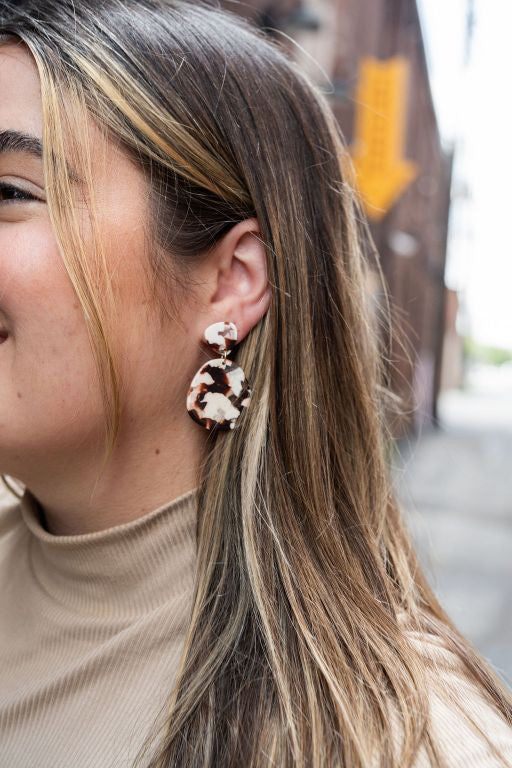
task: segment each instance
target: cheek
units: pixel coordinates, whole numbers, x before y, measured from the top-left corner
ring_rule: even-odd
[[[18,426],[38,425],[40,434],[57,430],[68,424],[78,431],[91,424],[92,412],[98,412],[99,398],[94,361],[82,312],[48,224],[35,221],[0,227],[0,310],[6,318],[11,337],[0,348],[0,415]]]

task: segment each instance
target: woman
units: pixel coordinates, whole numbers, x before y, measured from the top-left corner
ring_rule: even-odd
[[[276,46],[238,18],[207,5],[167,0],[0,0],[0,234],[1,420],[0,467],[10,488],[15,477],[24,491],[1,515],[0,764],[14,768],[213,766],[346,766],[496,766],[512,764],[512,698],[497,676],[452,625],[424,579],[404,528],[387,472],[385,375],[364,287],[368,266],[344,169],[346,156],[338,128],[323,96]]]

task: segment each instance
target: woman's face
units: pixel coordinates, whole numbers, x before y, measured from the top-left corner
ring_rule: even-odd
[[[104,418],[97,376],[82,310],[60,256],[46,205],[42,159],[28,152],[4,151],[0,152],[0,364],[0,472],[37,484],[55,458],[55,467],[61,467],[65,455],[65,472],[76,462],[83,462],[88,451],[95,456],[103,433]],[[144,430],[160,424],[175,410],[187,429],[195,429],[185,409],[186,383],[197,368],[195,358],[185,371],[183,361],[191,357],[185,338],[161,327],[149,312],[143,289],[145,272],[144,225],[147,217],[145,177],[122,155],[109,146],[107,153],[98,134],[93,161],[93,175],[102,235],[119,298],[120,313],[115,335],[122,355],[122,373],[129,385],[122,428]],[[0,137],[5,148],[6,132],[17,132],[42,139],[42,119],[39,78],[35,63],[26,46],[8,43],[0,47]],[[87,248],[87,223],[84,206],[78,208]],[[175,420],[174,428],[179,431],[181,422]]]

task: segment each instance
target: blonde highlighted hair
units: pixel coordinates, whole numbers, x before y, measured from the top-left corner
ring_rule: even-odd
[[[392,489],[387,462],[389,448],[387,371],[365,291],[366,272],[372,265],[367,233],[344,175],[346,152],[341,133],[325,97],[278,46],[246,22],[209,4],[165,0],[0,0],[0,29],[4,40],[22,40],[32,53],[41,79],[45,179],[49,211],[63,260],[82,307],[94,350],[105,407],[105,467],[116,441],[123,388],[111,340],[117,297],[97,225],[93,252],[85,252],[75,211],[74,186],[81,178],[94,223],[94,201],[88,119],[126,152],[147,178],[151,214],[147,223],[149,284],[162,317],[175,316],[180,298],[193,289],[194,266],[234,223],[255,215],[267,253],[272,299],[268,312],[237,348],[237,356],[256,393],[239,430],[212,436],[198,482],[198,542],[197,573],[190,624],[163,732],[151,757],[142,749],[136,765],[158,768],[165,766],[337,767],[410,766],[424,743],[433,765],[443,765],[430,724],[424,662],[404,633],[403,618],[412,630],[432,633],[457,654],[491,706],[512,721],[512,699],[491,668],[462,637],[438,603],[419,566]],[[391,726],[394,711],[402,727],[398,749]]]

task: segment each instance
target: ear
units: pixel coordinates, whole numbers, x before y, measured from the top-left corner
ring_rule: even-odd
[[[202,320],[207,319],[206,325],[224,320],[235,322],[238,332],[237,342],[241,341],[265,314],[270,304],[271,290],[268,281],[266,249],[262,241],[257,218],[250,218],[236,224],[221,238],[208,258],[206,268],[210,272],[207,276],[208,292]],[[200,335],[205,330],[201,328]]]

